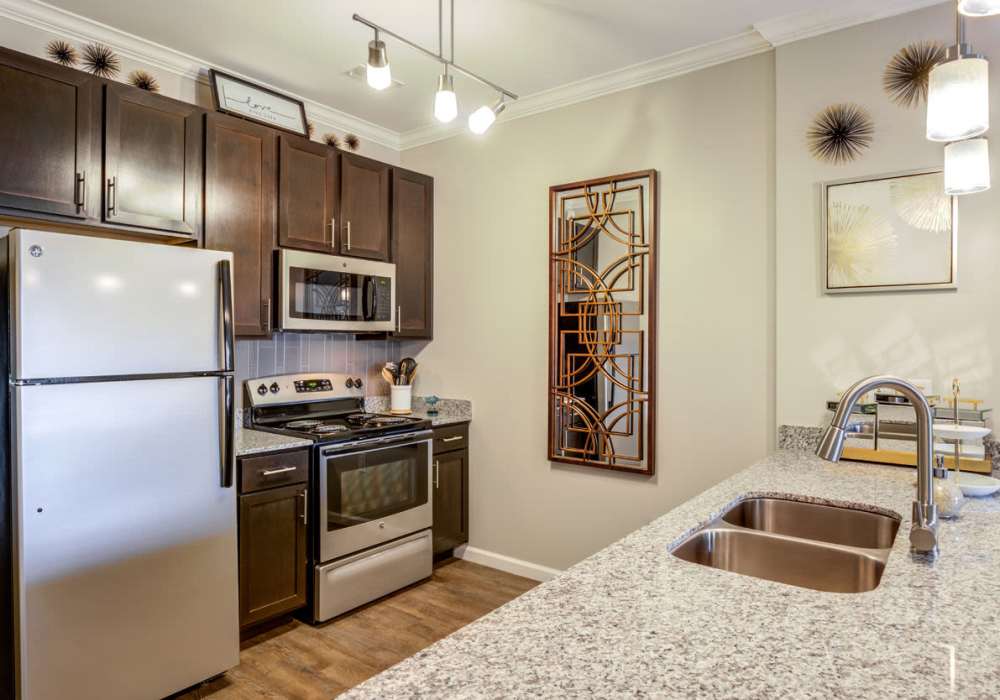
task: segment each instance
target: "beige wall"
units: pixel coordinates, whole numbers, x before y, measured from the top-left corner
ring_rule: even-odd
[[[435,340],[419,351],[418,392],[468,398],[475,402],[471,436],[471,546],[550,567],[569,566],[767,453],[773,429],[773,55],[765,54],[527,118],[497,123],[483,139],[466,135],[402,153],[403,165],[435,176]],[[550,464],[546,459],[547,198],[549,185],[646,168],[659,169],[661,180],[659,378],[657,476],[645,478]]]
[[[984,397],[991,406],[1000,407],[1000,383],[997,376],[1000,327],[994,319],[1000,298],[1000,237],[997,214],[1000,209],[1000,141],[992,141],[994,189],[959,199],[959,290],[955,291],[826,296],[820,292],[819,182],[943,165],[943,147],[924,139],[925,109],[906,110],[890,103],[881,87],[882,69],[899,47],[923,39],[953,40],[953,7],[947,4],[785,46],[776,50],[777,423],[819,425],[824,418],[823,403],[855,380],[872,373],[891,372],[914,378],[933,378],[936,390],[948,390],[953,375],[962,378],[965,395]],[[822,165],[811,158],[804,144],[804,133],[813,115],[829,103],[854,100],[870,109],[877,127],[872,149],[862,159],[845,166]],[[1000,122],[1000,82],[996,75],[1000,44],[997,20],[969,20],[969,41],[993,60],[992,98],[994,131]]]

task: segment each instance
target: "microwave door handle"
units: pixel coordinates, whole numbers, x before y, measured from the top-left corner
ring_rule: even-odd
[[[373,279],[369,276],[364,276],[362,284],[362,316],[364,321],[369,321],[375,319],[375,304],[377,303],[374,293],[374,284]]]

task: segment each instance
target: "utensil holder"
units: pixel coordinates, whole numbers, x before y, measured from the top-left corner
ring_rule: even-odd
[[[412,413],[412,385],[392,385],[390,388],[390,414],[403,415]]]

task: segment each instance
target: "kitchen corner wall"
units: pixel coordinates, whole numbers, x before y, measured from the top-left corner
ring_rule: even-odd
[[[344,373],[364,378],[366,396],[388,395],[388,386],[379,374],[386,361],[400,360],[400,341],[380,339],[366,340],[347,334],[275,333],[272,338],[255,340],[250,339],[238,340],[236,344],[237,380],[240,385],[247,379],[278,374],[321,371]]]
[[[777,424],[818,425],[828,418],[824,404],[857,379],[882,372],[933,380],[935,391],[949,391],[952,377],[961,377],[964,396],[983,398],[987,405],[1000,410],[1000,380],[997,376],[1000,329],[994,318],[1000,293],[1000,140],[991,139],[993,190],[959,198],[958,235],[958,290],[827,296],[821,292],[820,183],[829,180],[943,166],[943,146],[925,140],[925,107],[907,110],[890,103],[881,86],[882,71],[894,53],[909,43],[922,40],[954,41],[954,2],[779,47],[776,52]],[[871,149],[857,161],[839,167],[820,163],[811,158],[803,138],[812,116],[831,103],[854,101],[871,111],[876,129]],[[1000,19],[971,19],[967,22],[969,42],[991,59],[992,134],[1000,125],[1000,79],[996,67],[1000,54]]]
[[[470,546],[547,567],[566,568],[768,453],[773,435],[773,54],[763,54],[533,116],[498,122],[484,137],[462,136],[403,152],[402,165],[435,176],[435,340],[414,350],[421,369],[416,385],[418,393],[472,399],[474,415],[470,430]],[[546,459],[547,423],[548,189],[551,185],[649,168],[660,171],[659,316],[656,475],[651,478],[551,463]]]

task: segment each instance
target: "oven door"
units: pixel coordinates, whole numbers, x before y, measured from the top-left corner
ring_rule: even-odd
[[[421,431],[419,440],[412,439],[385,446],[356,445],[362,449],[349,448],[346,452],[332,448],[320,451],[319,472],[319,537],[321,561],[325,562],[431,527],[432,521],[432,506],[430,480],[432,439],[430,431]]]
[[[286,330],[360,331],[395,331],[395,264],[283,249],[279,253],[279,283],[280,327]]]

